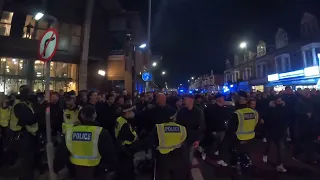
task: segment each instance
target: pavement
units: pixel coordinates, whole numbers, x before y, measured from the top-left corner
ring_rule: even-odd
[[[280,173],[275,170],[274,152],[272,147],[271,152],[268,158],[269,163],[262,163],[262,154],[264,147],[267,145],[259,140],[257,140],[252,144],[253,152],[250,156],[253,162],[255,168],[251,180],[320,180],[320,166],[314,166],[303,163],[292,159],[291,154],[289,149],[284,149],[284,166],[288,171],[285,173]],[[193,166],[191,172],[194,180],[231,180],[232,169],[229,167],[221,167],[217,165],[215,160],[211,159],[202,160],[199,155],[193,160]],[[0,180],[17,180],[17,174],[19,174],[17,167],[8,168],[0,168]],[[152,180],[151,176],[139,175],[135,180]],[[39,180],[48,180],[48,173],[46,173],[37,179]],[[141,158],[145,156],[143,153],[138,153],[135,157]],[[112,178],[108,178],[107,180],[112,180]]]

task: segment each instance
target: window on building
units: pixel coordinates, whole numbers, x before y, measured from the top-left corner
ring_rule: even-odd
[[[239,71],[235,71],[234,74],[234,82],[237,82],[240,78],[240,72]]]
[[[80,46],[81,40],[81,26],[79,25],[72,25],[72,34],[71,45],[74,46]]]
[[[56,65],[56,77],[65,78],[67,78],[71,76],[69,75],[68,74],[68,64],[66,63],[57,62]]]
[[[44,75],[44,68],[45,70],[44,66],[44,62],[39,60],[36,60],[35,63],[34,68],[35,72],[35,76],[38,77],[43,77]]]
[[[316,52],[317,64],[320,65],[320,48],[316,48]]]
[[[247,79],[250,79],[251,77],[251,68],[246,68],[246,73]]]
[[[284,72],[290,71],[291,70],[290,65],[290,58],[288,57],[284,57],[283,59],[284,63],[283,61],[284,68]]]
[[[284,47],[284,46],[288,45],[288,38],[287,34],[283,29],[279,28],[276,35],[276,48],[278,49]]]
[[[306,58],[306,66],[308,67],[313,66],[313,60],[312,51],[311,50],[307,50],[306,52],[305,50]]]
[[[10,35],[11,25],[14,12],[13,14],[13,12],[3,11],[2,14],[0,22],[0,35],[3,36],[8,36]]]
[[[282,58],[281,57],[277,57],[275,60],[276,62],[275,61],[276,65],[276,72],[278,73],[282,72]]]
[[[23,38],[31,39],[35,39],[39,40],[41,37],[41,36],[49,26],[47,21],[43,19],[39,20],[40,21],[35,21],[32,15],[27,15],[23,31]]]
[[[261,65],[257,65],[256,68],[256,74],[257,78],[260,78],[261,76]]]
[[[262,70],[261,77],[267,77],[268,74],[267,69],[267,64],[263,64],[262,66]]]

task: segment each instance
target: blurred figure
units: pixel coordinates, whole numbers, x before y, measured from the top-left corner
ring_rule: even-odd
[[[55,136],[56,136],[59,131],[61,134],[62,129],[63,117],[63,107],[60,106],[59,101],[59,94],[56,92],[52,92],[50,98],[50,119],[52,131],[52,135]]]
[[[34,179],[35,156],[36,150],[36,134],[38,130],[38,124],[35,118],[35,114],[32,105],[29,101],[30,96],[31,92],[29,87],[26,85],[22,85],[19,89],[20,93],[19,95],[20,99],[15,101],[12,110],[10,120],[10,130],[9,130],[11,142],[10,141],[11,147],[10,152],[17,152],[21,160],[20,167],[21,170],[19,175],[21,180],[29,180]]]
[[[54,165],[54,171],[57,173],[66,166],[69,160],[72,165],[71,171],[75,179],[76,180],[93,180],[95,175],[100,177],[101,179],[105,179],[105,175],[99,168],[105,169],[104,165],[114,170],[118,170],[118,160],[117,156],[116,151],[111,138],[109,134],[106,130],[101,127],[97,126],[95,122],[96,115],[95,108],[91,105],[85,105],[82,109],[80,113],[81,119],[81,124],[68,129],[65,136],[64,142],[57,149],[55,154]]]
[[[150,135],[145,139],[137,142],[130,147],[131,152],[137,152],[143,149],[155,147],[158,147],[155,156],[156,162],[155,175],[155,180],[188,180],[189,176],[190,166],[188,165],[189,159],[188,148],[186,144],[187,133],[185,127],[179,125],[174,122],[175,121],[176,111],[172,108],[166,107],[166,113],[164,117],[166,117],[161,124],[157,124]]]
[[[283,142],[287,126],[286,112],[285,103],[281,98],[280,96],[275,96],[273,101],[270,102],[268,111],[268,115],[265,119],[266,132],[267,136],[267,147],[264,153],[263,160],[263,162],[267,163],[268,159],[268,153],[272,143],[275,145],[276,151],[276,170],[280,172],[284,172],[288,171],[284,168],[283,164],[283,160],[282,149],[284,146]]]
[[[190,154],[189,158],[191,164],[192,163],[194,154],[194,148],[198,148],[200,140],[202,140],[205,131],[205,127],[204,116],[201,110],[198,108],[194,106],[194,96],[192,95],[186,95],[184,98],[184,103],[185,107],[181,108],[179,112],[177,114],[177,123],[183,126],[187,129],[188,137],[187,141],[187,145],[189,149]]]
[[[229,119],[231,114],[228,111],[227,107],[225,106],[225,102],[224,98],[222,94],[219,93],[215,95],[215,104],[208,104],[206,108],[204,110],[204,114],[206,122],[206,137],[207,144],[203,145],[208,147],[205,147],[205,154],[201,157],[205,160],[207,155],[212,157],[213,155],[217,156],[218,159],[217,164],[221,165],[222,166],[228,166],[220,155],[223,140],[225,136],[226,128],[226,123],[228,119]]]
[[[128,105],[123,105],[122,110],[122,112],[121,116],[117,118],[117,120],[115,128],[115,136],[119,147],[122,148],[122,146],[127,148],[131,146],[137,139],[137,134],[135,130],[132,126],[133,120],[135,116],[134,110],[133,106],[126,104]],[[118,178],[118,180],[126,180],[130,179],[134,180],[135,178],[133,160],[133,158],[131,157],[120,155],[120,160],[121,166]]]
[[[10,119],[10,115],[12,107],[10,105],[10,97],[8,96],[2,95],[1,99],[0,114],[0,163],[1,163],[0,165],[5,162],[5,156],[7,155],[8,145],[8,128]]]
[[[77,107],[75,103],[75,99],[71,96],[67,96],[65,99],[66,104],[66,108],[63,111],[63,116],[62,133],[65,134],[67,130],[67,129],[71,128],[75,125],[81,124],[78,118],[79,114],[79,107]]]

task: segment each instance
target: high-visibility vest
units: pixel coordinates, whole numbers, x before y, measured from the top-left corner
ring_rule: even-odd
[[[127,121],[127,120],[120,116],[121,117],[118,117],[116,121],[117,121],[117,123],[115,127],[115,135],[116,139],[118,137],[122,127],[124,124],[128,124],[129,126],[129,128],[131,132],[134,136],[135,137],[133,141],[126,140],[122,142],[122,145],[129,145],[133,143],[137,138],[137,134],[136,132]]]
[[[62,133],[65,134],[66,130],[67,129],[78,123],[79,122],[78,118],[79,110],[78,108],[74,110],[66,109],[64,109],[63,114],[64,122],[62,124]]]
[[[67,129],[65,137],[66,146],[71,154],[69,158],[71,163],[75,165],[84,166],[96,166],[100,163],[101,157],[100,152],[99,154],[98,143],[100,134],[102,130],[102,127],[95,126],[77,125],[79,126],[74,126],[71,128]]]
[[[240,109],[235,112],[237,114],[238,120],[238,128],[236,134],[238,139],[241,140],[249,140],[254,138],[255,136],[255,128],[258,122],[258,114],[255,110],[248,108],[242,108],[244,109]]]
[[[5,109],[1,107],[0,110],[0,126],[3,127],[8,127],[10,119],[11,113],[11,107],[5,108]]]
[[[10,119],[9,128],[13,131],[19,131],[23,128],[22,127],[18,125],[18,119],[15,114],[14,112],[14,108],[17,104],[22,103],[26,104],[33,113],[34,113],[33,109],[31,105],[32,104],[28,104],[25,102],[20,102],[19,100],[15,100],[15,101],[11,110],[11,115]],[[35,135],[35,134],[38,130],[38,123],[33,123],[35,124],[28,126],[30,125],[26,125],[26,130],[32,134]]]
[[[175,149],[180,148],[182,144],[186,139],[187,135],[186,128],[173,122],[169,122],[167,123],[157,124],[156,127],[157,127],[157,131],[159,143],[158,149],[161,154],[167,154],[174,150]]]

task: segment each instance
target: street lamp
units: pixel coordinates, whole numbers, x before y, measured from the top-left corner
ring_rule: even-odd
[[[42,12],[38,12],[34,17],[35,20],[37,21],[41,19],[44,15]]]
[[[139,48],[144,49],[147,45],[144,43],[140,45]]]
[[[102,76],[105,76],[106,72],[103,70],[98,70],[98,74]]]
[[[152,64],[153,67],[156,67],[157,65],[156,61],[155,63],[154,61]]]
[[[190,82],[190,80],[187,81]]]
[[[194,77],[191,77],[192,80],[194,80]]]
[[[182,86],[182,84],[179,85]]]
[[[242,50],[243,49],[247,48],[247,43],[245,42],[241,42],[239,46]]]
[[[167,73],[164,71],[162,71],[162,75],[165,75]]]

